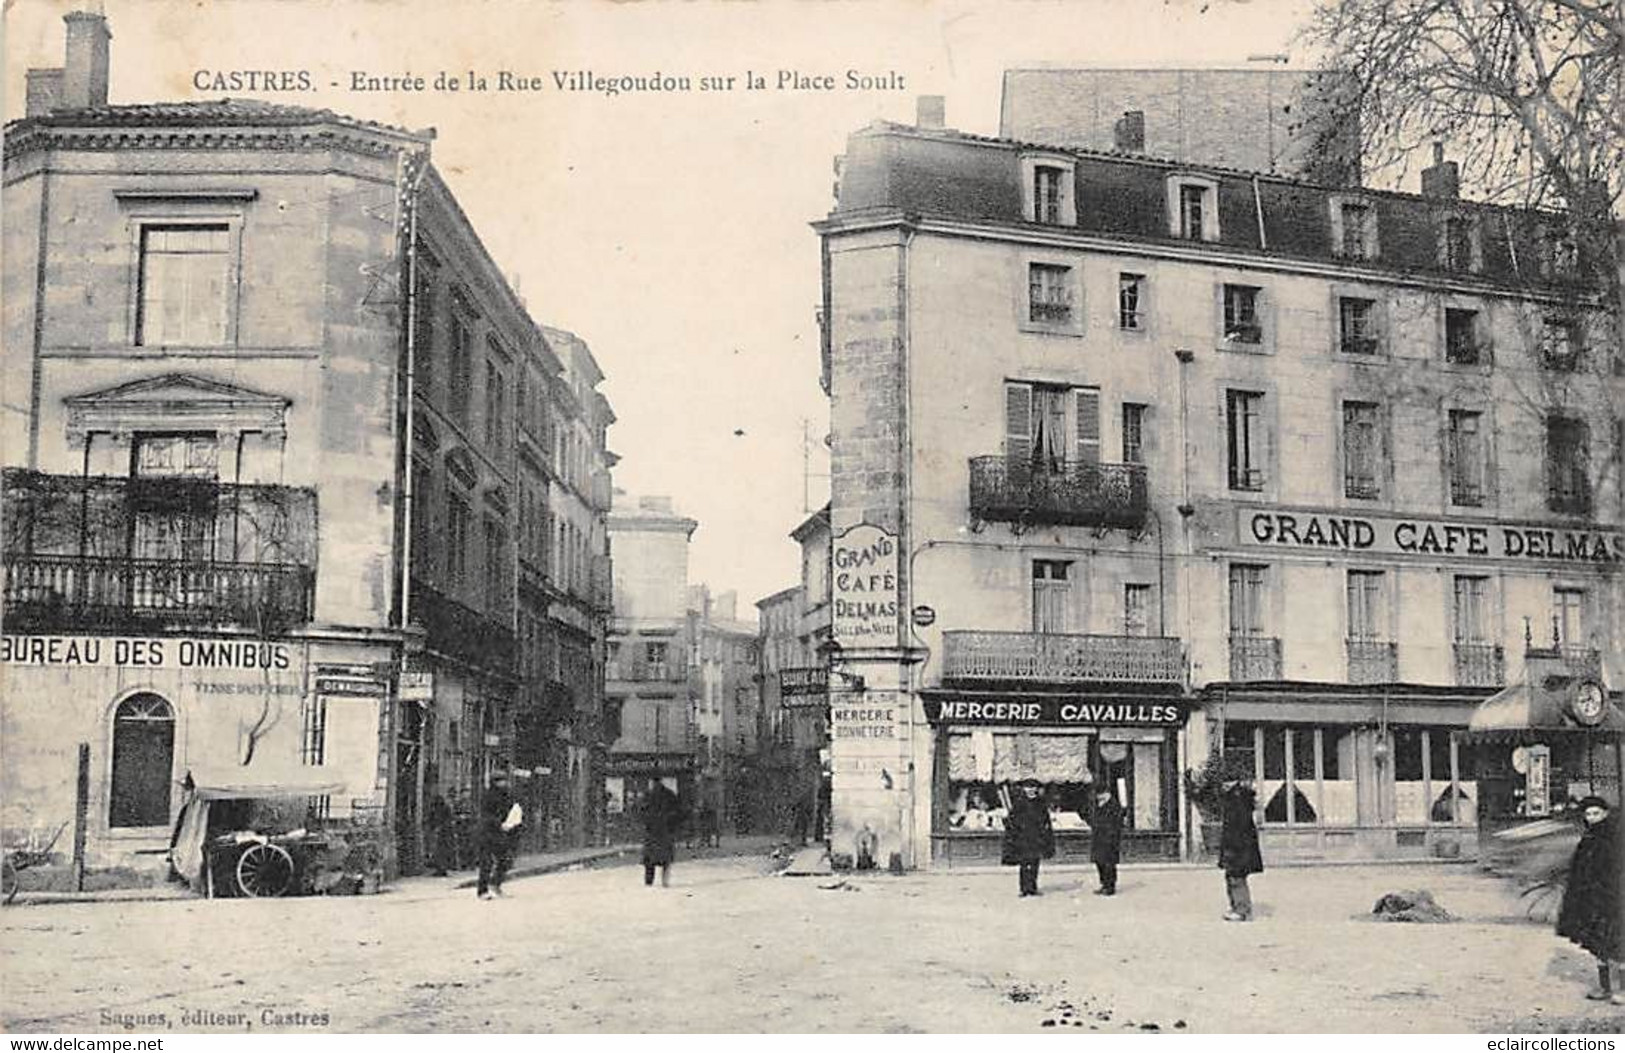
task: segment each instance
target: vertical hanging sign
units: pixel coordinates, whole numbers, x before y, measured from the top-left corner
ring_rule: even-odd
[[[898,639],[898,537],[872,524],[859,524],[843,532],[832,540],[832,565],[833,636],[839,645],[846,650],[896,646]]]

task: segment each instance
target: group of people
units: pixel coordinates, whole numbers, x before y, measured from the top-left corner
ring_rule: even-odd
[[[1592,795],[1578,803],[1585,826],[1571,862],[1556,931],[1592,954],[1596,961],[1597,983],[1586,997],[1625,1005],[1625,991],[1616,990],[1613,973],[1625,952],[1621,938],[1620,887],[1625,859],[1621,859],[1616,819],[1607,800]],[[1264,869],[1259,841],[1257,798],[1249,780],[1236,777],[1223,782],[1219,795],[1221,825],[1218,864],[1224,875],[1228,904],[1225,921],[1246,922],[1254,916],[1248,878]],[[1055,856],[1055,835],[1038,780],[1018,782],[1004,826],[1002,862],[1019,867],[1019,897],[1037,896],[1040,861]],[[1098,895],[1115,895],[1124,811],[1109,788],[1098,789],[1091,824],[1091,856],[1099,875]]]

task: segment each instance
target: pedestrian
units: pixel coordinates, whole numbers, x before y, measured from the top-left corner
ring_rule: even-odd
[[[805,797],[798,797],[794,802],[792,809],[792,839],[797,846],[804,847],[808,844],[808,839],[811,822],[812,805]]]
[[[1091,858],[1096,866],[1100,884],[1095,891],[1097,895],[1113,896],[1116,892],[1124,812],[1111,787],[1103,785],[1097,789],[1091,824]]]
[[[1041,795],[1042,786],[1034,778],[1018,782],[1005,825],[1002,846],[1002,863],[1019,866],[1019,896],[1039,896],[1038,879],[1041,859],[1054,857],[1055,840],[1047,806]]]
[[[482,796],[477,837],[478,849],[478,870],[477,893],[479,899],[489,899],[492,895],[503,896],[502,884],[511,861],[511,831],[517,827],[517,823],[510,824],[511,816],[517,806],[511,791],[507,774],[499,771],[493,775],[490,785]]]
[[[1622,862],[1619,854],[1617,820],[1606,799],[1589,795],[1578,803],[1585,827],[1570,864],[1566,888],[1556,927],[1557,934],[1567,938],[1592,954],[1597,964],[1597,986],[1587,993],[1587,999],[1610,1000],[1617,1005],[1625,1005],[1625,992],[1615,992],[1612,980],[1613,963],[1622,959],[1619,908],[1619,887]]]
[[[1223,916],[1226,921],[1250,921],[1254,912],[1248,881],[1249,875],[1263,871],[1263,867],[1256,822],[1256,796],[1249,776],[1227,779],[1221,794],[1221,812],[1222,824],[1219,859],[1219,865],[1224,871],[1230,908]]]
[[[681,809],[677,796],[660,781],[656,779],[642,805],[642,819],[644,827],[642,858],[645,886],[652,886],[656,867],[660,869],[662,887],[669,886],[671,866],[674,860],[676,841],[682,821]]]
[[[453,832],[454,816],[450,805],[445,796],[437,791],[429,804],[425,824],[429,848],[428,859],[430,871],[434,876],[446,876],[453,863]]]

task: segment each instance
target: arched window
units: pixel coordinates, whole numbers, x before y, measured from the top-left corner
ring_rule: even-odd
[[[136,694],[119,704],[114,719],[109,822],[111,827],[142,827],[167,825],[169,821],[175,723],[174,713],[168,702],[155,694]]]

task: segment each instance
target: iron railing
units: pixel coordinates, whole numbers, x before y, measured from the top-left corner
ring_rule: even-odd
[[[4,614],[9,625],[33,628],[117,628],[134,624],[229,625],[269,631],[307,623],[313,618],[314,574],[309,567],[275,564],[8,553],[4,556]]]
[[[1386,641],[1363,639],[1347,639],[1346,644],[1348,663],[1348,681],[1352,684],[1373,684],[1394,683],[1398,680],[1397,663],[1397,643]]]
[[[981,631],[948,631],[944,633],[944,680],[972,680],[1078,682],[1179,683],[1185,678],[1181,642],[1178,638]]]
[[[1281,643],[1279,638],[1247,635],[1232,635],[1229,640],[1230,662],[1230,678],[1232,682],[1257,681],[1272,681],[1281,679],[1282,664]]]
[[[970,459],[970,510],[973,517],[985,521],[1016,522],[1140,529],[1145,523],[1149,503],[1146,466],[1134,464],[1106,464],[1082,461],[1036,462],[1031,458],[996,455]]]
[[[1453,646],[1454,656],[1455,678],[1457,686],[1486,687],[1499,687],[1505,685],[1504,652],[1502,646],[1485,643],[1457,642]]]

